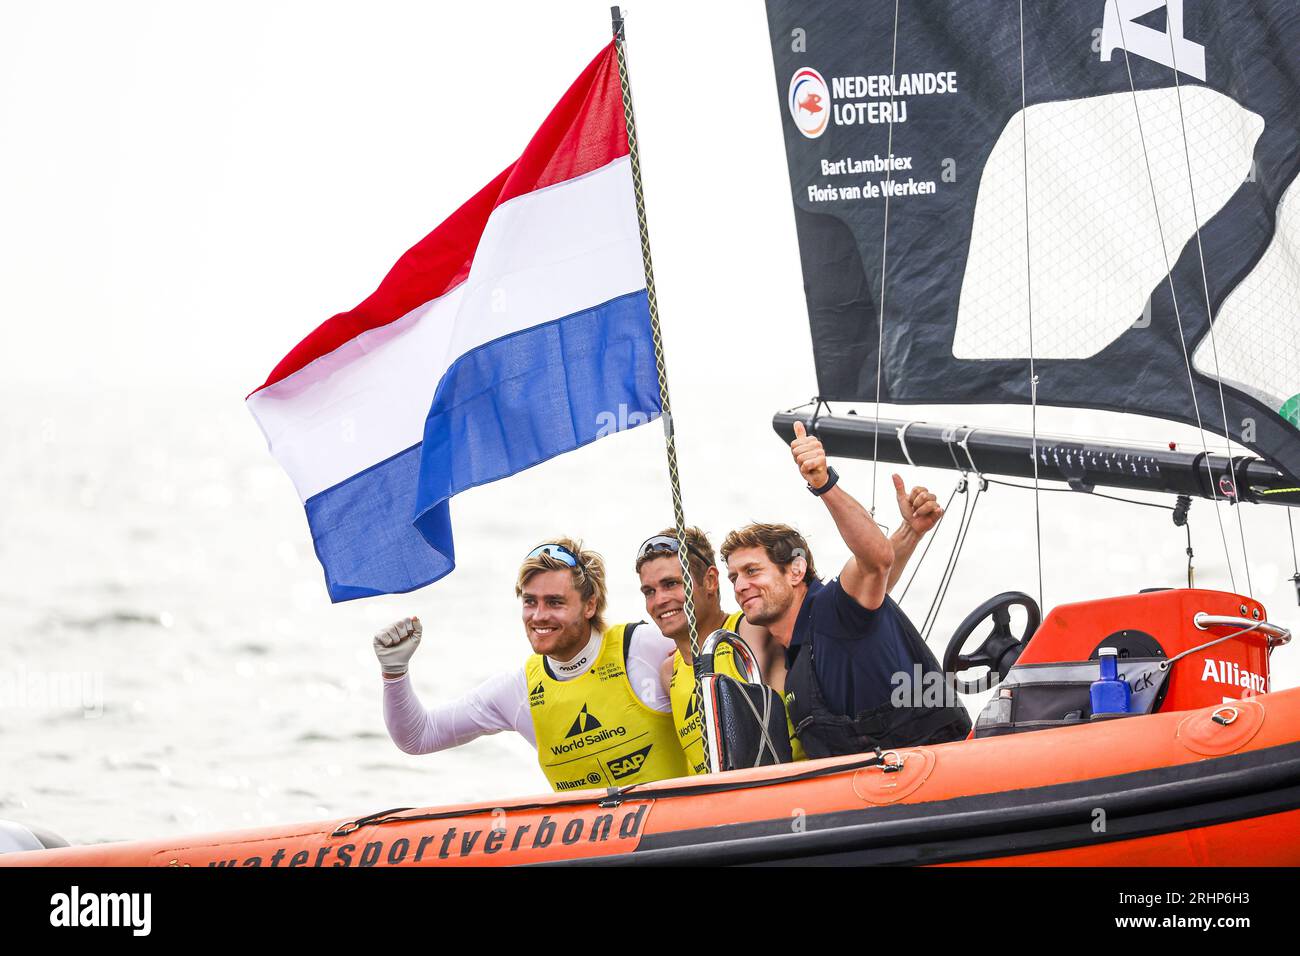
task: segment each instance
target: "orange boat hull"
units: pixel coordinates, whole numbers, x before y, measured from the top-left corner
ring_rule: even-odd
[[[1230,723],[1212,719],[1221,708],[1156,714],[1107,722],[898,751],[880,760],[862,755],[653,783],[616,793],[597,791],[547,795],[502,803],[391,811],[358,820],[289,825],[192,837],[73,847],[0,856],[2,866],[335,866],[492,865],[550,863],[870,863],[1107,866],[1263,866],[1300,864],[1300,688],[1236,702]]]

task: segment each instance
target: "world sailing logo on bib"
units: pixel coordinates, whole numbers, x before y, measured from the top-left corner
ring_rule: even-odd
[[[590,730],[598,729],[602,726],[601,722],[597,719],[595,715],[588,712],[587,704],[584,704],[566,736],[566,739],[576,736]]]

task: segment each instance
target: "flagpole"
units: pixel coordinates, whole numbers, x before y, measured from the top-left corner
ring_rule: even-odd
[[[698,694],[701,663],[691,572],[690,568],[673,424],[660,322],[658,314],[654,277],[642,183],[635,120],[626,60],[624,20],[617,5],[610,10],[625,117],[636,208],[647,291],[648,305],[658,378],[670,484],[674,513],[679,561],[682,569],[686,612]],[[710,772],[707,744],[704,749],[705,773]]]

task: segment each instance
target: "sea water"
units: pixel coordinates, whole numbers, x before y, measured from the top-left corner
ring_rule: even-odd
[[[380,673],[370,647],[373,632],[402,616],[418,614],[426,628],[410,673],[425,704],[451,699],[497,672],[520,666],[528,650],[512,588],[517,562],[532,546],[562,532],[581,536],[609,562],[610,621],[644,618],[632,560],[637,542],[671,522],[662,437],[658,423],[613,436],[512,479],[467,492],[452,503],[459,568],[443,581],[415,593],[330,605],[300,504],[236,391],[170,386],[131,388],[23,387],[0,394],[0,489],[0,817],[49,827],[75,842],[131,839],[360,815],[392,807],[503,800],[547,789],[530,746],[508,731],[435,756],[405,756],[390,742],[382,721]],[[750,520],[789,520],[807,532],[821,574],[834,575],[849,557],[821,503],[809,494],[768,422],[788,384],[774,381],[741,404],[684,365],[677,422],[686,513],[719,543],[727,530]],[[1042,494],[1045,589],[1049,604],[1185,581],[1184,537],[1163,511],[1063,494]],[[993,486],[978,506],[966,548],[929,640],[937,654],[965,613],[995,592],[1012,589],[1038,593],[1032,493]],[[1253,564],[1257,594],[1281,623],[1296,623],[1285,525],[1271,509],[1247,511],[1247,539],[1268,559]],[[1213,506],[1199,500],[1192,511],[1201,584],[1227,586]],[[919,625],[926,615],[956,527],[954,513],[902,604]],[[844,487],[870,506],[873,471],[871,462],[837,461]],[[875,473],[876,518],[891,528],[898,524],[888,464]],[[957,476],[902,468],[909,481],[925,481],[946,501]],[[1292,647],[1275,654],[1275,687],[1297,684]]]

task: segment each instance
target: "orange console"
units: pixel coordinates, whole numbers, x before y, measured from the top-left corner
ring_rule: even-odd
[[[1227,592],[1195,589],[1170,589],[1058,606],[1049,613],[1017,661],[1017,666],[1094,659],[1099,646],[1118,646],[1121,657],[1162,658],[1170,662],[1167,688],[1157,711],[1188,710],[1265,693],[1269,690],[1269,655],[1272,647],[1289,640],[1289,632],[1267,622],[1265,608],[1257,601]]]

